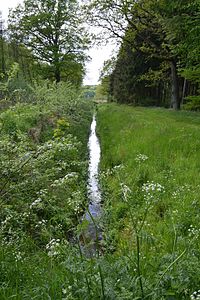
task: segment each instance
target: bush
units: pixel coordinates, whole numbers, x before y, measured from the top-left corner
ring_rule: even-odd
[[[186,98],[187,103],[182,107],[186,110],[199,111],[200,111],[200,95],[196,96],[190,96]]]

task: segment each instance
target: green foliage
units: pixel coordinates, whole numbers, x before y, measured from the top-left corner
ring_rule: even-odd
[[[120,103],[127,103],[152,105],[173,107],[175,110],[180,108],[181,100],[187,96],[196,95],[195,83],[193,80],[189,83],[191,88],[185,90],[183,80],[177,76],[177,70],[183,70],[199,68],[199,39],[200,35],[199,26],[199,18],[200,8],[198,0],[189,3],[188,1],[168,1],[158,0],[120,1],[92,0],[87,10],[88,16],[91,23],[102,28],[103,33],[102,38],[104,41],[106,37],[117,38],[121,45],[116,62],[110,76],[110,90],[111,94],[116,101]],[[191,93],[195,88],[195,92]]]
[[[5,104],[6,107],[6,100],[9,107],[10,101],[12,105],[13,104],[26,101],[29,102],[33,100],[31,96],[32,96],[33,92],[32,87],[27,83],[23,77],[18,63],[13,63],[13,64],[10,69],[7,73],[7,80],[0,82],[0,89],[1,97],[4,99],[0,101],[0,105],[1,105],[3,109]]]
[[[13,39],[27,46],[31,49],[34,56],[38,62],[42,61],[46,66],[47,70],[50,74],[46,73],[46,78],[51,78],[51,74],[57,82],[67,77],[67,81],[71,79],[73,83],[80,84],[84,72],[83,68],[85,57],[84,51],[87,47],[89,42],[87,34],[84,28],[78,1],[70,1],[60,0],[56,2],[50,0],[42,1],[25,0],[23,4],[11,11],[9,18],[9,27],[11,39]]]
[[[198,83],[200,82],[200,68],[198,67],[194,67],[196,68],[188,68],[181,70],[181,75],[188,80],[193,82]]]
[[[54,136],[55,138],[62,137],[62,136],[66,135],[67,131],[68,127],[69,129],[69,124],[66,119],[62,118],[63,119],[58,119],[57,122],[57,127],[54,131]]]
[[[95,97],[96,91],[96,86],[83,86],[82,89],[83,97],[87,99],[93,99]]]
[[[155,109],[146,109],[112,105],[101,106],[98,110],[98,133],[101,138],[102,161],[101,166],[101,181],[103,205],[101,224],[103,231],[103,240],[99,240],[96,255],[89,257],[83,242],[83,232],[87,230],[88,222],[81,222],[81,216],[85,210],[87,165],[83,153],[84,146],[71,134],[77,123],[72,121],[81,116],[88,128],[91,120],[90,103],[80,100],[78,106],[71,87],[60,84],[57,89],[61,98],[60,107],[54,93],[54,84],[47,88],[46,83],[37,90],[37,101],[34,105],[20,104],[0,114],[2,122],[1,160],[0,169],[2,175],[1,182],[1,237],[0,254],[1,264],[0,281],[1,285],[0,296],[3,300],[12,297],[18,299],[82,299],[125,299],[129,300],[136,299],[190,299],[199,288],[199,230],[198,214],[200,207],[198,202],[199,188],[198,166],[199,146],[199,133],[200,119],[198,114],[184,112],[180,113]],[[39,128],[41,123],[46,124],[41,130],[37,141],[28,135],[29,130]],[[63,103],[61,89],[68,90],[68,102]],[[87,139],[82,134],[82,142],[86,144]],[[72,112],[73,104],[76,108],[76,114]],[[47,123],[51,117],[51,123]]]
[[[110,90],[110,80],[109,76],[106,76],[101,79],[101,84],[98,85],[96,89],[96,93],[95,98],[97,100],[106,100],[106,102],[109,98]]]
[[[197,68],[190,68],[184,69],[181,73],[188,81],[189,82],[194,82],[196,86],[195,93],[196,94],[195,96],[193,92],[193,95],[189,96],[186,97],[185,100],[186,103],[184,104],[183,108],[187,110],[199,111],[200,109],[200,85],[199,87],[200,79],[200,70],[197,66]]]
[[[196,96],[191,96],[186,98],[187,103],[184,105],[184,109],[188,110],[199,111],[200,111],[200,95]]]
[[[186,67],[198,65],[200,57],[199,58],[200,48],[199,44],[200,28],[199,22],[200,12],[200,5],[198,0],[193,1],[189,3],[188,1],[180,1],[176,0],[170,3],[167,1],[160,1],[159,7],[161,14],[165,16],[164,21],[164,25],[166,29],[167,37],[166,35],[167,40],[171,42],[172,46],[172,50],[179,58],[181,63]]]
[[[157,59],[149,58],[147,54],[143,54],[142,52],[138,51],[134,51],[129,44],[125,42],[122,46],[118,56],[114,71],[112,73],[110,76],[110,90],[112,95],[117,102],[122,103],[131,103],[135,105],[156,106],[169,106],[170,93],[169,92],[170,82],[168,78],[169,68],[169,63],[162,63]]]
[[[0,170],[1,177],[0,200],[1,211],[0,216],[1,227],[0,232],[0,238],[1,274],[0,278],[1,290],[0,295],[1,299],[5,299],[16,294],[16,299],[41,298],[41,296],[45,299],[50,295],[59,299],[63,297],[62,288],[66,281],[61,272],[68,273],[63,266],[59,272],[58,262],[64,258],[67,252],[71,247],[67,240],[71,238],[75,226],[80,215],[83,211],[86,201],[87,154],[86,150],[92,107],[89,102],[84,102],[69,84],[52,85],[47,82],[33,90],[35,104],[19,103],[1,113]],[[80,131],[76,121],[77,117],[82,124],[82,131]],[[78,138],[72,135],[78,131]],[[73,249],[70,255],[73,259]],[[53,276],[54,270],[57,274]]]

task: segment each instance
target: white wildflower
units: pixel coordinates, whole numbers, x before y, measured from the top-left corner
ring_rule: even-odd
[[[138,154],[135,159],[136,162],[140,163],[145,161],[148,160],[149,157],[147,155],[143,154]]]
[[[113,170],[119,170],[124,168],[124,165],[122,164],[118,165],[117,165],[113,167]]]
[[[23,257],[22,258],[22,254],[19,250],[19,252],[16,252],[15,255],[15,260],[16,262],[21,261],[22,261]]]
[[[194,292],[193,293],[190,297],[191,300],[200,300],[200,290]]]
[[[69,180],[74,180],[75,178],[75,181],[78,177],[78,174],[76,172],[72,172],[67,174],[63,177],[55,180],[54,181],[51,185],[53,187],[58,187],[63,185],[69,182]]]
[[[67,294],[67,289],[62,289],[62,292],[64,295]]]
[[[130,193],[131,193],[131,189],[125,184],[124,183],[120,183],[120,184],[122,191],[124,200],[127,201],[127,198]]]
[[[153,192],[165,192],[165,190],[163,186],[161,184],[153,182],[154,181],[150,182],[148,181],[147,183],[143,184],[142,189],[142,191],[148,194],[148,193],[151,194]]]
[[[192,225],[191,224],[188,230],[189,235],[190,237],[194,236],[198,236],[200,232],[200,229],[197,228]]]
[[[59,255],[59,249],[60,243],[60,239],[53,239],[46,245],[46,249],[48,253],[48,256],[52,257],[56,257],[55,256]]]
[[[37,223],[35,227],[37,228],[45,226],[47,222],[48,221],[43,219],[39,221],[38,220],[38,225]]]
[[[30,209],[35,206],[36,206],[43,201],[42,200],[41,198],[38,198],[33,202],[32,203],[30,206]]]

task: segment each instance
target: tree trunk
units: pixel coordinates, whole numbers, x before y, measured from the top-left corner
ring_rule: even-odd
[[[55,76],[56,83],[59,83],[61,79],[60,68],[57,66],[56,66],[54,74]]]
[[[178,79],[176,63],[173,59],[171,62],[171,83],[172,89],[171,106],[174,108],[172,109],[179,110],[180,108],[180,103],[179,90]]]
[[[187,82],[186,78],[184,78],[183,88],[182,93],[182,101],[181,101],[183,105],[186,89],[186,86]]]
[[[0,37],[1,49],[1,70],[4,75],[5,75],[6,71],[5,63],[4,48],[4,41],[2,36]]]

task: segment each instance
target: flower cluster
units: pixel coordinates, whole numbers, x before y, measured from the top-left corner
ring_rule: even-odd
[[[76,212],[81,212],[81,205],[83,196],[81,192],[79,191],[74,191],[76,192],[72,192],[71,197],[72,198],[69,198],[71,202],[71,206],[75,213]]]
[[[191,224],[188,230],[189,236],[192,236],[190,237],[194,236],[198,236],[200,232],[200,229],[196,228],[192,225]]]
[[[144,154],[138,154],[135,159],[136,162],[140,163],[145,161],[148,160],[149,157]]]
[[[47,221],[47,220],[42,219],[40,222],[39,220],[35,227],[38,228],[46,225]]]
[[[59,255],[60,239],[53,239],[46,245],[46,249],[48,253],[48,256],[53,257]]]
[[[105,179],[109,176],[115,175],[114,174],[119,172],[124,169],[125,169],[125,165],[121,164],[119,165],[115,165],[114,167],[110,168],[109,168],[105,171],[100,174],[102,179]]]
[[[42,200],[41,198],[37,198],[34,202],[31,203],[30,208],[30,209],[34,207],[35,206],[36,206],[43,201]]]
[[[75,181],[78,177],[77,173],[76,172],[72,172],[68,174],[63,177],[56,180],[54,180],[54,181],[51,185],[52,187],[61,186],[66,183],[71,179],[75,179]]]
[[[142,189],[142,191],[148,194],[148,193],[155,192],[165,192],[165,190],[163,186],[161,184],[153,182],[153,181],[151,182],[147,181],[147,183],[143,184]]]
[[[161,184],[153,182],[154,181],[150,182],[148,181],[142,185],[142,191],[144,194],[144,198],[146,202],[147,206],[148,205],[158,200],[158,196],[160,196],[160,194],[165,192],[165,190],[163,186]]]
[[[4,221],[1,222],[2,229],[4,226],[5,228],[7,224],[8,224],[12,217],[11,216],[7,216]]]
[[[128,199],[129,194],[131,193],[131,189],[125,184],[124,183],[120,183],[121,188],[123,196],[124,201],[127,201]]]
[[[63,296],[62,300],[68,300],[73,299],[72,292],[72,286],[71,285],[67,286],[67,287],[62,289],[62,292]]]
[[[42,189],[38,192],[36,193],[41,196],[45,196],[48,192],[47,189]]]
[[[113,170],[119,170],[124,168],[124,165],[122,164],[118,165],[117,165],[113,167]]]
[[[174,191],[173,190],[172,197],[175,199],[181,196],[181,198],[187,194],[185,193],[189,193],[187,192],[191,193],[192,192],[191,187],[190,185],[187,184],[180,186]]]
[[[23,260],[23,256],[21,252],[19,251],[20,252],[16,252],[14,253],[15,259],[15,261],[18,262]]]
[[[199,300],[200,300],[200,290],[194,292],[192,292],[194,293],[190,296],[191,300],[196,300],[194,299]]]

